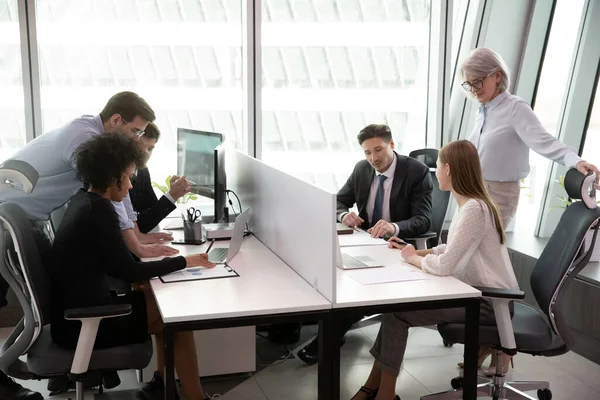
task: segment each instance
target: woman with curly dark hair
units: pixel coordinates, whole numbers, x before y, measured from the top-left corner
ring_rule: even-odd
[[[162,393],[164,386],[161,374],[164,369],[162,321],[155,301],[147,286],[143,285],[124,296],[118,297],[112,295],[106,281],[107,275],[132,283],[141,283],[151,278],[193,266],[215,267],[205,254],[173,257],[151,262],[141,262],[134,260],[123,238],[113,203],[123,200],[131,187],[131,180],[137,167],[145,164],[145,154],[135,139],[123,135],[101,134],[81,145],[74,154],[77,174],[86,187],[72,197],[53,244],[52,265],[53,279],[51,330],[54,342],[64,347],[72,349],[76,347],[81,326],[78,321],[69,321],[64,318],[64,311],[68,309],[116,304],[132,304],[132,312],[127,316],[103,319],[100,324],[94,346],[99,349],[146,342],[150,333],[156,335],[158,371],[151,382],[145,385],[138,394],[139,399],[153,399]],[[175,335],[175,366],[185,392],[189,399],[199,400],[208,398],[200,385],[195,346],[192,332],[180,332]]]

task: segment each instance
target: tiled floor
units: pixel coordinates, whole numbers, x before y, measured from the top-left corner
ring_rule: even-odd
[[[293,356],[285,359],[289,350],[284,346],[272,344],[257,336],[257,360],[259,364],[271,364],[267,367],[259,367],[256,373],[212,378],[202,380],[208,393],[221,393],[224,400],[293,400],[317,399],[317,366],[308,366]],[[443,346],[437,331],[425,328],[415,328],[411,330],[403,369],[397,387],[397,393],[404,400],[418,399],[423,395],[450,389],[449,381],[458,374],[457,362],[461,360],[462,346],[457,344],[448,349]],[[534,357],[520,354],[515,357],[515,370],[510,372],[508,378],[526,380],[549,380],[555,400],[587,400],[600,399],[600,366],[574,353],[569,353],[562,356],[551,358]],[[341,387],[342,399],[350,399],[366,378],[371,368],[372,360],[369,351],[379,327],[378,321],[362,322],[361,327],[348,332],[346,345],[342,348]],[[135,398],[132,391],[138,386],[133,370],[121,374],[122,384],[104,395],[88,396],[89,399],[131,400]],[[46,381],[36,382],[27,381],[23,384],[48,396]],[[310,326],[303,329],[301,341],[293,347],[295,351],[314,334],[316,327]],[[62,400],[75,396],[71,393],[51,397],[51,399]],[[8,330],[0,330],[0,339],[6,337]]]

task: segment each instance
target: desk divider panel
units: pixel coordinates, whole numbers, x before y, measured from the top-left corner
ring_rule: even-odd
[[[336,195],[268,165],[261,161],[235,150],[228,150],[226,156],[227,188],[234,191],[240,198],[243,208],[251,208],[250,229],[259,240],[320,293],[331,302],[335,302],[335,252],[334,241],[336,237],[335,223]],[[236,210],[239,206],[234,202]]]

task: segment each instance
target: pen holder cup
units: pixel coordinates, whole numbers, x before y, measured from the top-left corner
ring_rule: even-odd
[[[185,221],[183,226],[184,230],[184,238],[185,242],[193,243],[197,243],[202,242],[202,225],[201,221],[196,221],[192,222],[188,221]]]

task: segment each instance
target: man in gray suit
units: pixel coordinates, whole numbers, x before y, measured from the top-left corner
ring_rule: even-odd
[[[360,227],[368,231],[374,237],[413,237],[428,231],[430,227],[432,210],[432,182],[428,167],[418,160],[397,154],[394,150],[395,146],[389,126],[374,123],[364,128],[359,134],[357,138],[364,152],[366,159],[357,163],[350,177],[337,194],[337,220],[351,227]],[[311,342],[298,352],[298,357],[309,364],[318,361],[318,337]],[[352,325],[364,318],[362,314],[357,315],[342,322],[342,336],[339,343],[343,343],[343,337]],[[347,211],[356,204],[359,214]]]

